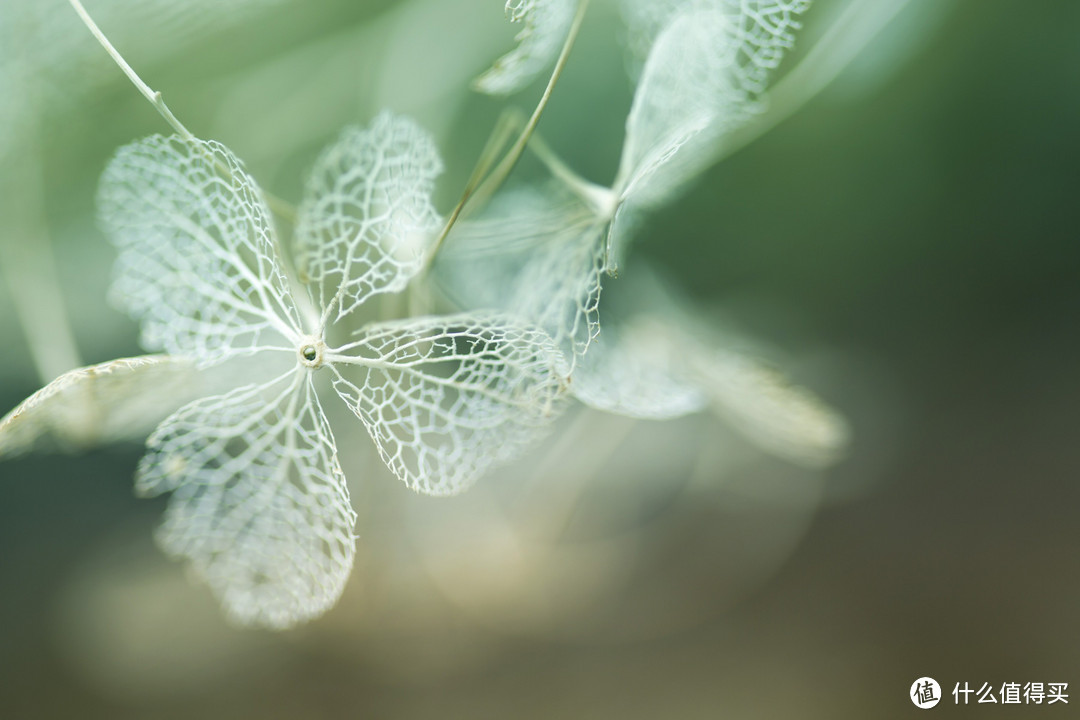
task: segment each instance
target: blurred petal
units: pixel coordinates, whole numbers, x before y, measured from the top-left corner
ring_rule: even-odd
[[[11,456],[52,444],[63,449],[80,449],[116,441],[140,439],[151,432],[154,426],[175,409],[206,393],[214,384],[210,371],[198,372],[192,360],[160,355],[115,360],[70,371],[62,375],[32,395],[0,420],[0,456]]]
[[[524,22],[524,27],[517,35],[518,46],[512,51],[497,60],[494,66],[474,81],[474,88],[487,94],[506,95],[520,90],[554,63],[572,23],[576,4],[575,0],[507,0],[505,10],[510,21],[515,23]]]
[[[607,412],[645,420],[668,420],[702,410],[709,404],[702,388],[680,374],[670,361],[670,357],[678,351],[656,352],[655,344],[665,342],[663,337],[644,338],[639,334],[621,336],[609,326],[594,343],[575,369],[572,386],[575,397],[590,407]]]
[[[846,419],[806,389],[791,385],[786,377],[758,360],[731,352],[718,350],[692,362],[701,377],[717,412],[731,422],[732,426],[766,451],[798,463],[812,466],[827,465],[838,460],[846,449],[850,438],[850,430]]]

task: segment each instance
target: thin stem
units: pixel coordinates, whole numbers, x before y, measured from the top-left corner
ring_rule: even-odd
[[[110,56],[144,97],[153,105],[171,127],[185,139],[194,140],[195,136],[181,123],[169,109],[165,103],[160,92],[153,91],[138,75],[111,43],[85,9],[79,0],[69,0],[69,2],[86,26]]]
[[[529,146],[532,151],[544,164],[555,178],[559,180],[593,210],[599,218],[610,221],[618,204],[618,195],[610,188],[593,183],[583,178],[567,165],[551,149],[539,134],[535,134]]]
[[[543,94],[518,139],[501,162],[477,191],[477,196],[482,198],[490,196],[505,180],[515,166],[529,141],[549,101],[555,86],[564,69],[579,32],[589,4],[589,0],[581,0],[579,4],[566,39]]]
[[[453,210],[430,251],[427,266],[430,267],[431,261],[436,255],[463,210],[505,146],[511,133],[520,128],[524,121],[523,113],[515,108],[509,108],[501,114],[492,133],[489,137],[466,184],[465,188],[459,201]]]
[[[172,128],[184,139],[191,142],[198,142],[198,138],[186,128],[167,106],[160,91],[155,91],[147,85],[114,46],[85,9],[80,0],[69,0],[70,4],[94,37],[138,90],[151,104]],[[286,201],[260,189],[270,210],[292,224],[295,224],[297,215],[294,207]],[[218,167],[222,168],[220,163],[214,162]],[[231,176],[226,167],[225,174]]]
[[[541,98],[511,148],[487,178],[480,182],[484,174],[476,172],[482,167],[478,164],[460,201],[452,213],[429,254],[428,266],[430,266],[450,231],[459,218],[463,210],[470,200],[478,199],[482,202],[489,197],[500,187],[517,163],[529,141],[552,95],[554,88],[564,69],[579,32],[590,0],[581,0],[579,4],[561,51]],[[485,153],[492,144],[489,140],[489,146],[485,148]]]

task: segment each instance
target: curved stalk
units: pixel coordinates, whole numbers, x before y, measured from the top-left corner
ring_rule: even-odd
[[[577,10],[563,46],[541,98],[518,137],[507,153],[487,178],[476,186],[468,187],[461,200],[433,245],[427,262],[430,266],[453,226],[456,222],[465,206],[471,201],[483,201],[495,192],[502,184],[516,165],[536,128],[553,92],[554,88],[564,69],[579,32],[590,0],[580,0]]]
[[[184,139],[190,141],[199,140],[172,112],[164,101],[161,91],[155,91],[146,84],[119,52],[99,27],[79,0],[68,1],[90,32],[137,89],[174,130]],[[296,210],[290,203],[267,192],[260,188],[268,206],[273,212],[291,223],[296,223]]]

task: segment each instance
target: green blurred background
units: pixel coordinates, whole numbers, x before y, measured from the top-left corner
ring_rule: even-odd
[[[433,500],[410,495],[358,445],[347,464],[360,517],[358,567],[337,609],[306,627],[280,635],[231,629],[207,593],[156,552],[150,535],[165,503],[131,497],[138,446],[108,447],[77,456],[30,456],[0,463],[0,716],[106,718],[482,717],[767,718],[908,717],[922,712],[905,699],[914,679],[929,674],[941,683],[1080,682],[1077,545],[1080,270],[1075,195],[1080,188],[1080,5],[1064,0],[1021,3],[913,0],[908,11],[839,81],[779,127],[716,166],[679,201],[648,219],[622,283],[646,260],[680,284],[696,306],[788,358],[795,377],[848,415],[855,431],[851,457],[819,474],[756,455],[707,418],[650,426],[581,412],[523,468],[495,474],[461,499]],[[449,170],[440,182],[439,208],[449,209],[502,105],[466,92],[465,83],[511,43],[496,1],[449,0],[409,5],[386,2],[268,3],[231,24],[180,35],[156,48],[149,30],[116,27],[116,44],[195,133],[225,142],[279,196],[297,199],[303,171],[342,125],[369,120],[382,105],[415,115],[437,134]],[[137,354],[136,328],[104,302],[112,254],[91,221],[95,180],[116,146],[165,128],[156,114],[109,65],[45,74],[62,99],[42,99],[31,120],[40,150],[42,212],[36,219],[7,192],[4,225],[48,233],[55,246],[59,278],[84,363]],[[598,3],[540,129],[551,145],[591,180],[612,179],[631,96],[612,11]],[[0,289],[0,410],[7,411],[39,386],[6,286]],[[933,712],[945,716],[1067,717],[1074,706],[955,708],[949,694]],[[823,0],[807,16],[807,38],[818,32],[831,7]],[[527,547],[506,539],[531,522],[545,527]],[[22,184],[16,161],[4,161],[5,188]],[[538,87],[509,101],[530,109]],[[540,172],[528,158],[520,174]]]

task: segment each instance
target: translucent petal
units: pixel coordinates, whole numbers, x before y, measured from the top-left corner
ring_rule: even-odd
[[[767,452],[801,464],[816,466],[829,464],[839,459],[847,448],[851,433],[846,419],[808,390],[791,384],[787,377],[750,351],[733,349],[742,342],[721,334],[673,305],[665,316],[639,316],[629,325],[636,342],[647,342],[653,363],[661,363],[678,377],[701,389],[713,411],[728,421],[732,427]],[[661,306],[665,301],[657,300],[654,305]]]
[[[710,164],[708,148],[725,130],[725,124],[737,122],[745,112],[745,95],[735,85],[728,69],[722,66],[715,45],[728,30],[729,19],[721,13],[703,11],[678,14],[662,32],[653,47],[638,85],[627,123],[625,140],[616,187],[621,196],[643,206],[655,205],[669,197],[685,182]]]
[[[556,370],[557,351],[545,333],[506,316],[466,314],[374,324],[363,331],[361,339],[326,355],[336,374],[335,388],[368,429],[388,467],[412,489],[432,495],[450,495],[463,491],[490,468],[512,459],[542,435],[562,407],[567,382]]]
[[[104,443],[135,439],[149,434],[156,424],[179,407],[207,393],[209,382],[206,373],[199,373],[190,360],[160,355],[115,360],[65,373],[29,397],[0,421],[0,456],[11,456],[46,445],[57,446],[62,449],[81,449]]]
[[[165,420],[148,441],[148,452],[140,464],[135,486],[143,496],[172,492],[164,522],[156,538],[170,556],[187,558],[192,569],[207,582],[232,619],[241,624],[283,629],[317,616],[333,605],[340,596],[352,565],[355,548],[352,531],[356,519],[338,460],[334,440],[306,370],[295,370],[271,383],[245,386],[223,395],[195,401]]]
[[[724,136],[760,110],[759,98],[766,88],[769,72],[776,67],[792,43],[798,15],[809,6],[808,0],[653,0],[626,0],[624,9],[631,26],[631,37],[655,38],[655,42],[644,42],[650,49],[629,116],[618,185],[623,194],[643,206],[657,205],[713,161]]]
[[[440,257],[439,279],[453,299],[469,309],[491,309],[510,312],[548,332],[567,359],[567,375],[578,357],[582,357],[599,331],[598,308],[604,262],[603,221],[574,197],[537,188],[524,188],[499,195],[483,217],[457,225]]]
[[[703,389],[674,367],[669,352],[657,352],[656,344],[664,342],[662,337],[643,337],[637,333],[619,335],[611,326],[607,327],[575,369],[572,384],[573,393],[580,401],[598,410],[645,420],[667,420],[697,412],[707,407],[708,401]]]
[[[717,329],[689,305],[646,265],[637,266],[627,285],[620,281],[611,299],[615,307],[628,314],[630,319],[615,325],[606,322],[604,331],[575,370],[571,389],[578,398],[595,408],[635,417],[658,418],[668,410],[674,417],[683,407],[689,412],[704,405],[763,450],[801,464],[824,465],[838,460],[846,450],[851,435],[846,418],[806,389],[791,385],[785,376],[755,354],[752,343]]]
[[[808,9],[811,0],[621,0],[621,10],[627,26],[628,47],[636,57],[645,58],[651,49],[653,43],[664,27],[678,12],[686,10],[711,10],[721,12],[732,19],[732,30],[718,45],[724,44],[726,52],[737,53],[735,60],[744,84],[749,88],[759,91],[764,88],[768,72],[779,64],[785,50],[794,43],[794,31],[800,27],[798,17]]]
[[[474,88],[487,94],[506,95],[520,90],[553,64],[569,31],[577,4],[575,0],[507,0],[505,10],[511,22],[524,22],[524,27],[517,35],[518,46],[495,62],[493,67],[474,80]]]
[[[111,294],[116,302],[142,323],[142,343],[150,349],[165,349],[171,354],[194,357],[202,366],[216,363],[228,357],[268,347],[292,348],[300,326],[283,271],[277,261],[269,215],[256,184],[232,153],[218,143],[153,136],[121,148],[104,172],[97,197],[101,222],[109,238],[119,251]]]
[[[376,117],[369,129],[350,128],[320,156],[308,180],[297,223],[295,244],[301,279],[315,283],[321,306],[329,311],[337,303],[338,318],[346,315],[374,294],[401,291],[421,267],[429,245],[442,225],[431,201],[435,179],[443,169],[433,138],[411,120],[385,111]]]
[[[767,451],[796,462],[809,465],[826,465],[837,460],[848,446],[850,430],[846,419],[808,391],[790,384],[784,376],[754,358],[730,352],[717,351],[697,360],[693,363],[718,412],[729,419],[733,426]]]

